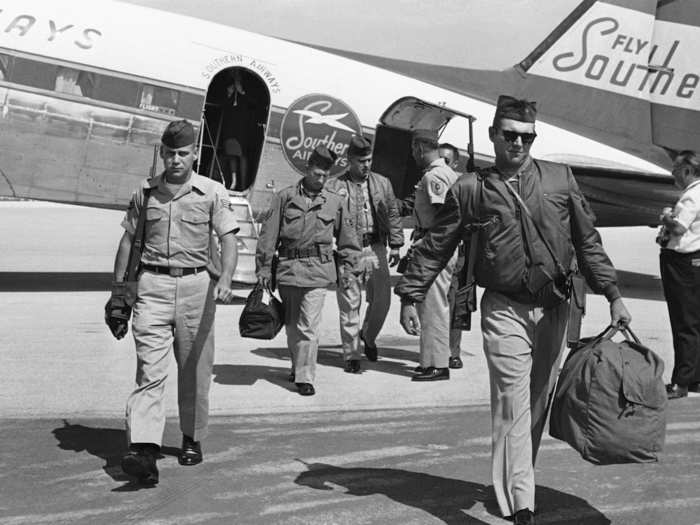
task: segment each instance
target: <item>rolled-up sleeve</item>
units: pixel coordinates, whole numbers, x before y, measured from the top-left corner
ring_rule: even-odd
[[[135,235],[139,215],[143,206],[143,191],[136,191],[132,193],[132,195],[127,210],[121,224],[122,228],[131,236]]]
[[[214,197],[212,207],[212,225],[214,230],[219,237],[231,232],[236,233],[240,230],[233,211],[233,206],[226,190],[221,184],[216,184]]]

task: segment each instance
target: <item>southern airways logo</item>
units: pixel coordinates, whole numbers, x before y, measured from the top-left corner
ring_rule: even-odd
[[[336,174],[343,170],[347,165],[346,155],[349,142],[353,135],[361,133],[361,125],[358,118],[349,106],[344,102],[331,96],[319,94],[310,94],[296,100],[290,105],[283,118],[281,128],[281,141],[285,157],[295,170],[303,174],[305,169],[307,160],[313,149],[320,145],[324,145],[338,155],[338,160],[331,170],[331,174]]]

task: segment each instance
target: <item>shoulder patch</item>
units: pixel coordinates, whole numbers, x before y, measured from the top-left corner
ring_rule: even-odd
[[[435,180],[430,182],[430,186],[432,191],[437,194],[443,193],[444,187],[443,183],[437,180]]]

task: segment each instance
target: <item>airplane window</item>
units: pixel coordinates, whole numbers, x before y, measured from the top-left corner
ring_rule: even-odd
[[[187,118],[196,122],[200,121],[202,117],[202,112],[204,101],[204,97],[201,95],[197,95],[186,92],[181,92],[180,94],[177,115]]]
[[[176,114],[179,93],[174,90],[156,86],[144,85],[142,89],[141,98],[139,108],[141,109],[174,115]]]
[[[65,67],[59,67],[57,72],[55,84],[55,91],[88,97],[92,97],[95,83],[95,74],[85,71],[81,71]]]
[[[9,79],[9,73],[13,58],[12,56],[0,53],[0,80],[5,80]]]
[[[57,66],[19,57],[15,57],[15,61],[12,69],[10,81],[23,85],[35,87],[48,90],[54,90],[56,83]]]
[[[135,106],[138,99],[139,83],[134,81],[121,78],[104,75],[98,75],[98,81],[94,91],[93,98],[103,101],[117,104],[125,106]]]

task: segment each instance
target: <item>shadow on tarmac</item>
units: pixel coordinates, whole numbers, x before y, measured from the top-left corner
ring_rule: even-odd
[[[257,365],[247,365],[215,364],[213,367],[213,382],[225,385],[242,385],[251,386],[259,380],[265,380],[286,390],[297,392],[296,386],[288,381],[288,377],[290,372],[289,368],[263,366]]]
[[[295,479],[295,484],[326,491],[336,490],[333,485],[344,487],[347,495],[362,496],[381,494],[403,505],[414,507],[431,514],[449,525],[478,525],[487,523],[462,512],[481,502],[488,513],[501,517],[492,488],[478,483],[391,468],[344,468],[322,463],[304,464],[309,468]],[[537,515],[544,517],[543,522],[561,525],[610,525],[610,520],[582,499],[547,487],[537,486],[536,493]],[[568,519],[563,515],[563,511],[576,515]],[[550,513],[557,516],[555,522],[548,519]]]
[[[68,292],[91,291],[107,291],[111,290],[112,274],[105,272],[0,272],[0,292]],[[663,293],[660,279],[654,275],[618,270],[618,281],[624,297],[629,298],[664,301]],[[392,275],[390,280],[393,288],[400,276]],[[237,297],[233,304],[245,304],[245,298]],[[251,289],[251,285],[241,285],[234,288],[242,290]]]
[[[362,366],[363,370],[371,369],[381,372],[407,377],[411,377],[415,366],[418,362],[418,354],[414,351],[407,351],[399,348],[381,347],[379,351],[380,355],[379,361],[371,363],[363,359]],[[343,368],[345,363],[339,346],[322,346],[318,350],[317,364],[330,367]],[[251,351],[256,355],[264,357],[283,360],[289,362],[289,368],[285,369],[285,380],[291,366],[289,355],[287,348],[273,347],[269,348],[261,347]],[[232,367],[245,376],[250,376],[248,369],[258,369],[261,374],[267,369],[276,374],[278,369],[273,367],[224,365],[218,365]],[[253,384],[256,380],[242,379],[226,384]],[[267,379],[276,384],[276,380],[266,376],[257,376],[261,379]],[[327,348],[338,348],[338,350],[331,350]],[[401,361],[408,361],[408,364]],[[215,374],[217,365],[215,365]]]
[[[134,481],[122,471],[120,464],[122,455],[127,451],[127,444],[126,432],[122,429],[88,427],[80,424],[72,424],[64,418],[62,427],[55,428],[52,432],[58,441],[58,447],[64,450],[79,452],[86,452],[105,461],[103,469],[114,481],[126,483],[112,490],[114,492],[123,492],[134,491],[146,488],[152,488],[152,485],[140,485]],[[173,447],[161,447],[161,455],[179,456],[180,449]]]

